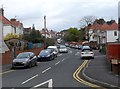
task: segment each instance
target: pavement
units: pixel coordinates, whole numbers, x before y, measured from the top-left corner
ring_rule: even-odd
[[[89,61],[89,63],[83,71],[83,74],[84,76],[88,81],[102,85],[106,87],[109,87],[118,88],[116,87],[120,88],[120,82],[119,84],[120,76],[112,72],[111,71],[111,66],[109,61],[107,60],[106,55],[103,55],[99,53],[100,55],[95,56],[95,61],[94,59]]]
[[[6,65],[2,65],[2,72],[9,71],[11,69],[12,65],[10,64],[4,64]]]

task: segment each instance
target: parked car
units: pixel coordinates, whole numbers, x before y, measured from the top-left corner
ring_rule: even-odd
[[[84,47],[81,52],[81,59],[86,58],[90,58],[94,59],[94,51],[93,53],[92,49]]]
[[[68,51],[67,47],[65,45],[61,45],[59,49],[59,52],[61,53],[65,52],[66,54]]]
[[[75,49],[78,49],[80,47],[77,45],[75,45]]]
[[[82,45],[78,45],[78,49],[81,49],[82,47]]]
[[[48,46],[47,50],[48,49],[53,49],[54,51],[53,52],[56,58],[58,54],[58,50],[57,46]]]
[[[56,46],[58,50],[60,48],[60,44],[58,44]]]
[[[66,45],[64,46],[69,47],[69,44],[67,43],[64,44]]]
[[[39,53],[37,61],[41,61],[52,60],[55,58],[53,51],[55,50],[52,49],[47,49],[43,50]]]
[[[29,67],[29,68],[33,66],[37,66],[37,58],[33,52],[21,52],[23,53],[19,53],[15,59],[13,60],[12,64],[12,68],[21,67]]]
[[[90,46],[82,46],[81,48],[82,50],[85,49],[91,49]]]

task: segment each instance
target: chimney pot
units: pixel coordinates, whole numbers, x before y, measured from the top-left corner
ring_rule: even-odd
[[[0,15],[3,16],[4,16],[4,9],[2,8],[0,8]]]

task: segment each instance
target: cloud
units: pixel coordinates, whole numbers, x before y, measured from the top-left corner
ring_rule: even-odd
[[[37,29],[41,29],[44,27],[43,24],[43,16],[46,15],[47,17],[47,27],[48,29],[52,29],[57,31],[65,29],[71,27],[79,27],[79,20],[85,16],[91,15],[96,16],[99,18],[104,18],[110,20],[111,18],[117,20],[118,12],[118,0],[62,0],[64,1],[58,0],[0,0],[0,3],[4,5],[5,12],[5,16],[9,18],[9,19],[16,16],[18,20],[22,21],[25,27],[32,26],[32,24],[36,24],[35,25]]]

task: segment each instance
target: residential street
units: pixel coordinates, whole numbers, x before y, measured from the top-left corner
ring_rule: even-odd
[[[30,0],[0,0],[1,5],[0,10],[0,69],[1,67],[0,75],[1,81],[0,85],[1,85],[0,89],[72,89],[76,88],[77,89],[82,89],[86,88],[91,89],[120,89],[120,27],[120,2],[117,0],[82,0]]]
[[[24,86],[25,88],[26,89],[28,86],[28,89],[35,87],[39,88],[44,87],[76,87],[80,88],[85,87],[89,87],[89,89],[92,85],[93,84],[88,84],[86,80],[83,76],[81,72],[79,71],[81,66],[85,61],[80,59],[80,50],[76,49],[67,48],[69,49],[68,53],[62,53],[58,54],[58,57],[51,61],[39,62],[37,67],[33,67],[29,69],[25,69],[21,68],[13,70],[7,70],[9,72],[6,72],[4,71],[2,75],[2,83],[3,87],[7,87],[9,89],[8,87],[14,87],[16,89],[15,87],[21,87],[23,89]],[[88,75],[93,75],[92,78],[93,78],[97,77],[95,76],[96,71],[92,69],[91,70],[91,66],[94,67],[92,66],[98,65],[99,69],[100,67],[98,62],[98,64],[94,64],[91,62],[97,63],[94,61],[99,61],[103,59],[104,58],[105,60],[105,56],[100,54],[97,50],[94,51],[95,55],[95,59],[89,60],[86,60],[86,63],[89,63],[89,62],[87,61],[90,61],[90,63],[87,70],[89,71],[85,71],[89,77],[92,77]],[[103,79],[99,81],[105,82],[112,83],[111,79],[100,78]],[[116,85],[117,87],[118,81],[119,80],[115,80],[117,81],[114,81],[114,85]],[[97,84],[93,85],[96,86],[101,87],[101,85]],[[104,76],[104,72],[103,75],[101,72],[102,76],[100,77]],[[117,79],[115,76],[114,80]],[[3,70],[5,70],[4,67],[3,66]],[[79,77],[77,77],[77,75],[78,73]],[[89,66],[90,65],[90,70],[89,70]],[[76,69],[80,68],[79,69],[79,70]],[[85,82],[82,81],[85,80]],[[109,76],[107,77],[109,78]],[[102,65],[101,66],[102,68]]]

